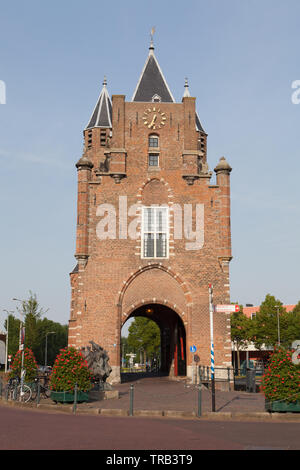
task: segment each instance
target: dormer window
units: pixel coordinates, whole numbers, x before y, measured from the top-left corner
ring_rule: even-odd
[[[149,136],[149,141],[148,141],[150,149],[151,148],[158,148],[159,146],[159,137],[157,135],[153,135],[153,134]]]
[[[161,102],[161,97],[159,95],[155,94],[152,98],[152,102]]]

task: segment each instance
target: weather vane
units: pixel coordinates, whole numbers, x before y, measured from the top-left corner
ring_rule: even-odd
[[[151,41],[151,46],[149,47],[153,47],[153,38],[155,31],[155,27],[152,27],[150,35]]]

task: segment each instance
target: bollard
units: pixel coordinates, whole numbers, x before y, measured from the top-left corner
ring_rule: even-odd
[[[37,386],[37,400],[36,398],[37,402],[37,406],[40,402],[40,382],[38,379]]]
[[[231,391],[230,380],[230,369],[228,366],[227,368],[228,381],[228,385],[229,391]]]
[[[200,417],[202,416],[202,386],[200,382],[198,389],[198,405],[197,416]]]
[[[134,387],[132,383],[130,386],[130,406],[129,415],[132,416],[133,416],[133,405],[134,391]]]
[[[73,409],[73,413],[76,414],[77,404],[77,387],[78,389],[77,383],[75,383],[74,392],[74,398]]]
[[[211,381],[212,391],[212,412],[215,412],[215,378],[213,374]]]
[[[16,401],[17,397],[17,384],[16,381],[14,385],[13,396],[13,400]]]
[[[3,385],[2,380],[0,377],[0,396],[2,399],[2,395]]]

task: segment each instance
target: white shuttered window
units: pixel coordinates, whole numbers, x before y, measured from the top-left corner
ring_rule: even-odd
[[[168,215],[168,207],[142,207],[142,258],[168,258],[168,244],[169,238]]]

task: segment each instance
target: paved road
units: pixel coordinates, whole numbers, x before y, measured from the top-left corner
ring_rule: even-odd
[[[83,415],[68,415],[56,413],[48,413],[37,410],[31,410],[17,409],[0,405],[0,450],[7,450],[114,450],[144,450],[224,450],[286,449],[300,450],[300,424],[296,423],[236,422],[219,422],[203,421],[195,419],[188,420],[140,418],[136,417],[126,418]]]

